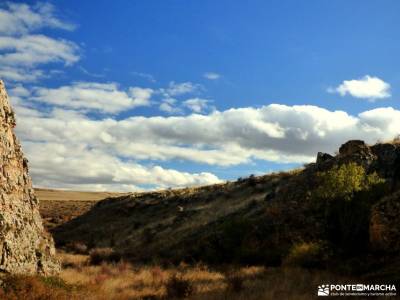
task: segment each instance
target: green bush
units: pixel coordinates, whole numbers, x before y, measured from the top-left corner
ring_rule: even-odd
[[[347,201],[351,201],[357,192],[366,191],[371,189],[375,186],[384,183],[384,179],[380,178],[377,173],[367,174],[364,167],[353,162],[339,166],[335,166],[331,169],[325,172],[319,173],[317,177],[320,184],[316,191],[316,196],[325,199],[334,199],[341,198]]]
[[[376,173],[367,174],[364,167],[353,162],[339,166],[335,166],[331,169],[325,172],[319,173],[317,177],[319,186],[314,193],[314,199],[316,199],[316,205],[323,214],[323,217],[328,240],[330,241],[346,254],[353,254],[367,250],[369,239],[369,222],[371,206],[383,196],[386,188],[384,179],[380,178]]]
[[[326,246],[320,242],[301,242],[293,245],[289,252],[289,253],[284,262],[285,265],[301,267],[306,268],[320,268],[324,267],[326,262],[330,256]]]

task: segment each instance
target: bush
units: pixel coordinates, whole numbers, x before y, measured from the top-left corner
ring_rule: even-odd
[[[380,178],[377,173],[367,174],[363,167],[353,162],[339,166],[335,166],[331,169],[325,172],[318,174],[319,186],[314,193],[314,199],[316,199],[316,206],[323,214],[322,216],[328,240],[347,256],[368,250],[369,236],[369,222],[371,206],[385,194],[386,185],[384,179]]]
[[[285,265],[301,267],[306,268],[319,268],[324,267],[328,257],[327,249],[322,243],[318,242],[301,242],[293,245],[289,252],[289,253],[284,262]]]
[[[335,166],[331,169],[325,172],[319,173],[317,176],[320,182],[319,188],[315,191],[318,198],[329,199],[336,199],[340,198],[347,201],[351,201],[356,192],[367,191],[371,189],[376,185],[384,183],[384,179],[381,179],[375,172],[371,174],[366,174],[364,167],[353,162],[339,166]]]
[[[173,274],[168,280],[165,286],[166,288],[166,293],[167,299],[176,298],[184,298],[188,297],[192,295],[194,290],[194,287],[191,281],[183,278],[182,276],[178,276],[177,274]]]
[[[89,256],[89,263],[92,265],[99,265],[103,263],[103,262],[110,263],[117,263],[121,261],[122,260],[122,256],[111,248],[95,248],[90,251]]]

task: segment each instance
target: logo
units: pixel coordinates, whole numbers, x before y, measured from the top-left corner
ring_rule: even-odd
[[[369,296],[373,297],[382,296],[397,296],[396,286],[391,284],[324,284],[318,286],[317,293],[318,296]]]
[[[330,291],[329,286],[330,285],[319,285],[318,287],[318,291],[317,295],[320,296],[329,296]]]

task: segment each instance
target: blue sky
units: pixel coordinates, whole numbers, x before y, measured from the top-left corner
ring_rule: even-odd
[[[398,37],[400,3],[396,1],[261,1],[147,1],[140,1],[65,1],[42,2],[30,1],[15,1],[0,4],[0,77],[5,81],[18,116],[18,133],[31,163],[31,171],[35,185],[61,188],[111,190],[134,190],[205,184],[297,166],[312,160],[317,151],[334,152],[341,143],[350,138],[360,138],[372,142],[393,138],[400,133],[398,91],[400,82],[399,65],[400,41]]]

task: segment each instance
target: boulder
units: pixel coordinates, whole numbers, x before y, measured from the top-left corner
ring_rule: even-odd
[[[342,145],[339,149],[339,154],[343,156],[349,156],[355,154],[362,154],[369,153],[370,151],[369,147],[366,145],[364,141],[360,140],[350,140]]]
[[[39,212],[39,205],[38,200],[35,196],[28,170],[28,162],[24,157],[19,143],[13,131],[16,124],[13,111],[10,106],[4,83],[0,80],[0,272],[18,274],[38,274],[49,275],[58,273],[61,267],[55,257],[54,243],[52,237],[44,230]]]
[[[377,158],[377,159],[374,165],[374,169],[382,176],[386,178],[392,178],[397,181],[400,179],[396,177],[398,177],[400,169],[400,144],[383,143],[385,144],[377,144],[371,147],[372,151]]]

